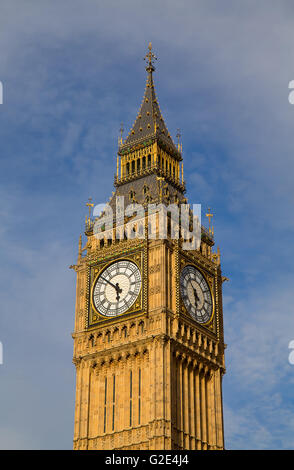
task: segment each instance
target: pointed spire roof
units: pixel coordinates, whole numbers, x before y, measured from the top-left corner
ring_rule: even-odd
[[[147,139],[155,139],[164,143],[177,158],[181,160],[182,158],[180,153],[173,141],[169,133],[162,116],[156,95],[153,79],[153,72],[155,71],[154,62],[157,58],[152,51],[152,46],[149,42],[148,52],[145,57],[147,64],[146,68],[147,74],[146,86],[142,103],[139,112],[130,132],[120,148],[122,150],[127,147],[130,147]]]

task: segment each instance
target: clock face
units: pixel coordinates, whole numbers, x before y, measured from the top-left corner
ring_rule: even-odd
[[[139,269],[135,263],[127,260],[121,260],[115,262],[110,265],[98,276],[93,289],[93,302],[95,307],[100,314],[110,317],[116,316],[124,313],[134,304],[139,294],[141,287],[141,274]]]
[[[208,323],[211,319],[213,314],[213,303],[210,288],[203,274],[192,265],[187,265],[182,270],[180,278],[180,290],[182,299],[187,310],[193,319],[202,324]]]

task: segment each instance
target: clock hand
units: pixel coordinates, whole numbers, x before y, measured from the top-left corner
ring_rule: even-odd
[[[198,296],[197,291],[191,283],[192,287],[192,288],[194,292],[195,303],[195,307],[197,310],[197,302],[200,300]]]
[[[117,282],[115,286],[117,295],[116,296],[117,301],[119,301],[120,297],[119,295],[122,291],[122,290],[119,286],[119,282],[118,284]]]
[[[194,290],[195,303],[195,307],[197,310],[197,304],[200,299],[199,298],[197,294],[197,292],[195,288]]]
[[[114,288],[117,290],[117,286],[112,283],[105,278],[101,276],[101,279],[108,283],[109,284]]]
[[[116,297],[116,298],[118,302],[120,298],[119,294],[123,291],[122,290],[119,286],[119,283],[114,284],[112,283],[108,280],[102,276],[101,275],[101,279],[102,279],[114,288],[116,289],[117,296]]]
[[[115,287],[118,293],[121,293],[122,291],[123,290],[119,287],[119,283],[116,283]]]

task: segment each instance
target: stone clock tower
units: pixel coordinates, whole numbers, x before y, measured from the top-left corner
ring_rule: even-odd
[[[159,238],[160,220],[156,211],[151,219],[147,216],[150,204],[173,205],[178,206],[186,204],[181,144],[174,144],[162,117],[155,92],[153,78],[155,57],[150,46],[146,57],[147,82],[141,107],[134,124],[126,139],[120,141],[114,191],[108,203],[114,214],[113,226],[104,223],[98,235],[95,230],[95,223],[105,219],[105,213],[86,219],[84,248],[80,237],[78,261],[72,268],[77,272],[77,279],[73,361],[76,368],[76,385],[74,449],[139,450],[186,449],[224,449],[222,397],[222,377],[225,372],[222,299],[222,278],[219,252],[213,253],[214,240],[212,230],[201,227],[201,242],[197,249],[188,250],[183,248],[183,237],[173,237],[171,233],[171,217],[167,218],[167,235]],[[144,207],[140,217],[135,217],[124,209],[131,204]]]

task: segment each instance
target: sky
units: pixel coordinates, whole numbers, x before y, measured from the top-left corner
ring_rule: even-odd
[[[158,58],[154,78],[161,111],[174,140],[179,127],[182,134],[184,169],[189,203],[202,203],[204,214],[207,207],[212,207],[216,246],[220,247],[223,274],[230,280],[223,284],[224,319],[227,371],[223,379],[225,445],[227,449],[294,449],[294,366],[289,361],[289,342],[294,339],[293,269],[294,201],[293,181],[294,169],[294,106],[290,104],[288,84],[294,77],[293,35],[294,27],[294,6],[292,1],[175,0],[120,0],[0,0],[0,80],[3,85],[3,102],[0,106],[0,314],[0,340],[3,346],[3,363],[0,367],[0,449],[72,449],[75,373],[72,361],[75,290],[75,271],[68,269],[77,259],[78,241],[87,211],[85,204],[90,196],[96,204],[107,201],[113,190],[118,135],[121,121],[127,134],[137,115],[144,91],[146,75],[143,59],[150,41]]]

